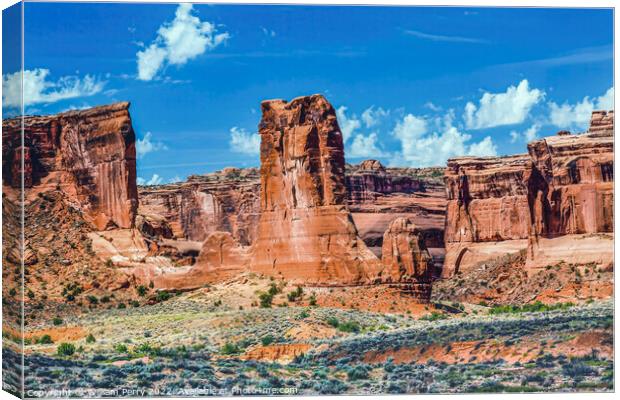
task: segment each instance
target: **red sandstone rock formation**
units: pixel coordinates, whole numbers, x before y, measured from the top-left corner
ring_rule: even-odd
[[[255,237],[259,211],[259,175],[257,169],[249,168],[247,169],[234,169],[198,176],[190,176],[187,182],[152,187],[144,186],[139,188],[140,207],[138,212],[142,214],[159,215],[165,218],[172,228],[175,237],[195,241],[203,241],[211,233],[218,231],[229,231],[234,239],[243,245],[250,245]]]
[[[486,258],[496,257],[511,246],[495,244],[506,241],[515,241],[515,250],[527,246],[533,258],[539,236],[549,238],[570,234],[605,232],[613,232],[613,112],[594,112],[592,119],[592,126],[587,133],[576,135],[555,135],[528,143],[529,154],[505,157],[465,157],[449,160],[446,175],[447,207],[445,237],[447,252],[443,272],[443,277],[449,277],[460,270],[464,257],[468,257],[470,265]],[[487,247],[471,244],[490,243]],[[475,246],[477,254],[471,252]]]
[[[21,147],[21,119],[3,120],[3,184],[19,188],[23,177],[27,200],[39,192],[59,188],[80,205],[86,217],[100,230],[115,227],[126,228],[133,227],[137,203],[135,147],[135,138],[128,109],[130,103],[119,103],[80,111],[71,111],[52,116],[34,116],[24,118],[24,148]],[[20,174],[22,154],[24,162],[24,172]]]
[[[352,284],[369,283],[376,280],[381,267],[377,258],[357,235],[357,230],[345,205],[346,197],[344,152],[342,138],[333,107],[320,95],[296,98],[290,102],[280,100],[266,101],[262,103],[263,116],[259,128],[261,139],[261,214],[250,267],[254,271],[310,284]]]
[[[396,284],[406,292],[421,300],[426,300],[430,298],[434,268],[432,259],[426,247],[422,233],[409,219],[401,217],[393,220],[384,235],[382,255],[382,262],[385,268],[382,274],[382,281]]]

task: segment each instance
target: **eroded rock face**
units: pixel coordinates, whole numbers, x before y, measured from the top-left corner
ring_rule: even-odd
[[[462,267],[498,255],[504,246],[493,246],[497,242],[514,241],[516,249],[527,248],[530,257],[534,257],[539,237],[551,238],[565,235],[613,231],[613,112],[593,112],[591,129],[587,133],[573,135],[561,133],[528,143],[528,154],[504,157],[463,157],[449,160],[446,175],[447,208],[445,236],[447,253],[443,271],[443,277],[449,277],[460,271]],[[470,244],[489,242],[489,246],[470,246]]]
[[[382,274],[382,281],[396,284],[404,291],[411,294],[416,298],[427,302],[430,298],[434,267],[432,259],[426,247],[422,232],[409,219],[402,217],[393,220],[384,235],[382,254],[382,262],[385,268]]]
[[[358,236],[356,228],[346,207],[345,165],[342,137],[333,107],[320,95],[296,98],[290,102],[280,100],[266,101],[262,103],[263,116],[259,127],[261,138],[261,192],[260,200],[261,214],[258,226],[257,238],[254,244],[251,265],[252,270],[310,284],[349,284],[368,283],[376,280],[381,267],[378,259]]]
[[[257,168],[242,169],[235,169],[197,176],[190,176],[186,182],[164,185],[139,187],[140,201],[139,213],[161,215],[169,222],[175,238],[196,241],[204,241],[209,234],[218,231],[229,231],[234,239],[243,245],[250,245],[255,238],[259,211],[259,174]]]
[[[24,118],[24,148],[21,147],[21,119],[3,120],[3,184],[16,188],[21,186],[22,176],[20,172],[22,155],[24,160],[23,178],[27,200],[43,191],[59,188],[80,205],[87,219],[99,229],[128,228],[133,226],[137,206],[135,137],[128,109],[130,103],[118,103],[110,105],[77,111],[72,111],[50,116],[34,116]]]

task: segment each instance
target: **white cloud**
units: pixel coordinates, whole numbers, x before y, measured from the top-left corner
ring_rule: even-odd
[[[183,3],[177,8],[174,20],[170,23],[165,23],[159,28],[156,39],[145,49],[137,53],[138,79],[146,81],[152,80],[165,65],[175,65],[180,66],[206,52],[215,48],[230,38],[230,34],[226,32],[218,32],[215,25],[207,21],[201,21],[197,16],[193,15],[193,8],[191,4]]]
[[[434,41],[444,42],[467,43],[480,43],[478,44],[490,43],[486,40],[469,37],[446,35],[436,34],[432,34],[414,30],[404,30],[403,32],[408,35],[423,39]]]
[[[507,88],[506,92],[500,93],[493,93],[485,92],[481,98],[478,106],[471,102],[466,103],[464,119],[467,129],[476,129],[489,128],[497,126],[522,123],[528,115],[532,107],[544,98],[544,91],[537,89],[530,89],[528,81],[524,79],[516,86],[511,86]]]
[[[137,158],[141,158],[145,155],[151,152],[162,150],[167,150],[167,146],[161,142],[152,140],[152,132],[147,132],[143,139],[136,139],[136,152]]]
[[[409,114],[405,115],[403,119],[397,123],[392,133],[401,142],[401,153],[392,159],[392,165],[404,164],[415,167],[436,166],[445,165],[446,161],[451,157],[465,155],[492,156],[497,154],[497,149],[491,138],[487,136],[481,141],[477,143],[470,143],[471,135],[459,131],[452,123],[451,113],[448,113],[445,118],[434,119],[434,129],[430,129],[430,123],[424,118]]]
[[[270,37],[274,37],[276,36],[276,32],[273,30],[268,29],[264,27],[261,27],[261,29],[264,35]]]
[[[355,135],[351,144],[345,154],[346,155],[352,158],[360,158],[381,157],[387,154],[379,147],[377,133],[373,132],[366,136],[359,134]]]
[[[359,119],[354,115],[350,118],[346,115],[347,107],[341,105],[336,111],[338,123],[343,137],[343,142],[347,142],[347,140],[351,137],[355,130],[359,129],[361,127],[361,123]]]
[[[441,107],[436,105],[430,101],[426,103],[425,104],[424,106],[432,111],[437,112],[441,111],[442,109]]]
[[[468,155],[477,156],[497,156],[497,147],[493,142],[490,136],[486,136],[483,140],[477,143],[473,143],[469,146]]]
[[[380,107],[375,109],[374,106],[371,106],[362,113],[361,118],[366,128],[370,128],[375,126],[380,123],[381,119],[389,115],[389,111],[387,111]]]
[[[137,177],[137,184],[141,186],[148,186],[159,185],[163,183],[163,178],[157,174],[153,174],[151,178],[147,181],[147,180],[141,177]]]
[[[550,112],[550,119],[552,124],[560,128],[586,129],[591,118],[592,111],[597,110],[611,110],[614,106],[614,88],[610,87],[601,97],[590,99],[589,96],[584,97],[581,101],[574,104],[564,103],[560,106],[554,102],[549,102]]]
[[[49,80],[50,70],[41,68],[30,70],[23,70],[23,98],[24,106],[36,104],[52,103],[62,100],[74,98],[91,96],[100,92],[106,84],[90,75],[86,75],[82,78],[75,76],[64,76],[55,81]],[[22,76],[20,72],[9,74],[2,75],[2,99],[3,107],[21,107],[21,95]]]
[[[538,132],[540,131],[541,125],[540,123],[534,123],[532,126],[521,133],[514,130],[510,132],[511,139],[511,143],[514,143],[522,139],[526,142],[529,142],[537,138]]]
[[[259,134],[247,132],[244,128],[232,127],[230,130],[231,137],[229,143],[231,151],[248,155],[258,155],[260,152],[260,146],[261,138]]]

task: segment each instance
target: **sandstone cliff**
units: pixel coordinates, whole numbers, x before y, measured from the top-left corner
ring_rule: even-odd
[[[448,203],[446,213],[445,237],[447,252],[443,272],[443,277],[448,277],[483,260],[495,257],[509,251],[516,251],[528,247],[530,258],[534,256],[540,237],[551,238],[569,234],[581,234],[613,231],[613,112],[594,112],[589,132],[575,135],[563,131],[553,136],[534,141],[528,144],[528,154],[503,157],[462,157],[449,160],[446,170],[446,190]]]
[[[290,102],[279,100],[262,102],[263,115],[259,128],[261,139],[261,192],[260,200],[261,212],[256,240],[253,244],[251,270],[310,284],[358,284],[375,282],[381,267],[379,261],[359,237],[346,205],[345,167],[342,137],[333,107],[320,95],[296,98]]]
[[[22,179],[26,189],[26,199],[31,200],[37,193],[58,188],[79,205],[87,219],[99,229],[128,228],[133,226],[137,205],[135,136],[129,113],[129,103],[118,103],[81,111],[71,111],[52,116],[34,116],[24,118],[23,148],[21,144],[21,119],[3,120],[3,184],[16,188],[20,188]],[[23,176],[20,172],[22,156],[24,167]]]

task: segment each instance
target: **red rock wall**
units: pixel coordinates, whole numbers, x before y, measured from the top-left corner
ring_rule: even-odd
[[[52,116],[26,117],[24,121],[24,186],[29,189],[26,194],[59,188],[80,204],[87,218],[99,229],[118,227],[127,228],[133,226],[137,205],[135,136],[128,109],[130,103],[118,103],[80,111],[72,111]],[[22,184],[19,172],[21,160],[21,119],[3,120],[3,184],[18,188]]]
[[[261,214],[250,268],[255,271],[299,281],[309,284],[346,284],[367,283],[375,280],[381,267],[377,258],[357,235],[357,230],[345,205],[346,197],[344,152],[342,138],[333,107],[320,95],[296,98],[290,102],[279,100],[262,102],[263,115],[259,128],[261,139]]]
[[[469,243],[493,242],[528,239],[533,253],[538,237],[555,237],[570,234],[605,232],[613,232],[613,112],[594,112],[591,129],[584,134],[572,135],[565,132],[528,143],[528,154],[504,157],[465,157],[449,160],[445,178],[448,203],[446,216],[445,237],[447,252],[442,276],[451,277],[459,268],[460,258]]]

